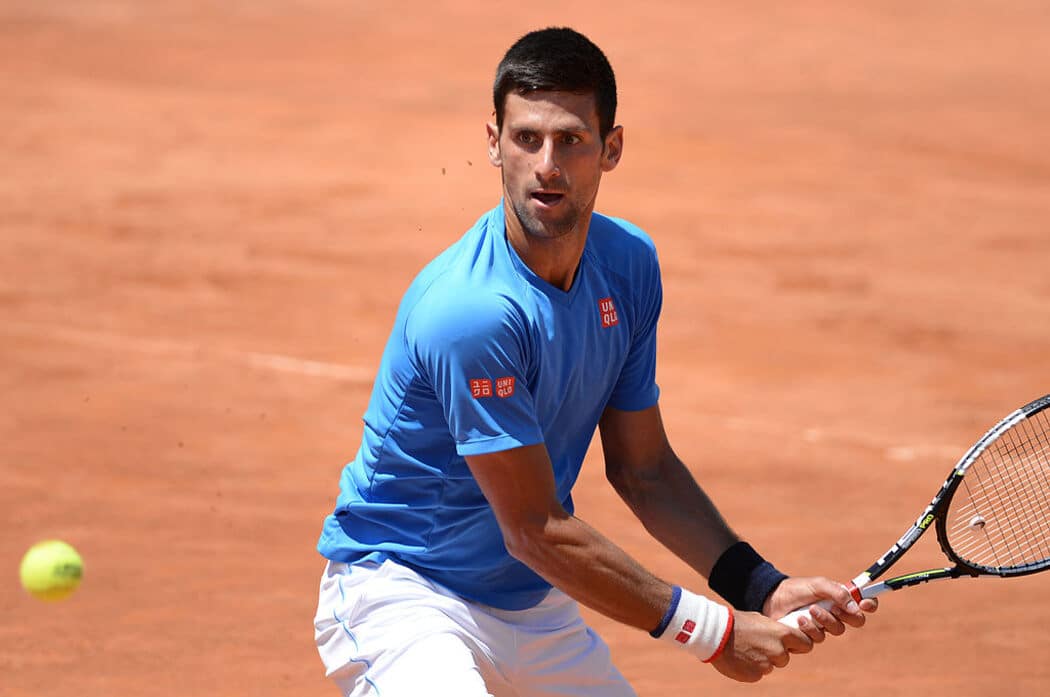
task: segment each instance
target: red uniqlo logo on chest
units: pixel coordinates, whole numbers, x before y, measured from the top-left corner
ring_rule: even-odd
[[[488,397],[492,397],[492,384],[490,379],[471,379],[469,383],[472,395],[475,399]]]
[[[508,377],[496,378],[496,393],[499,398],[506,398],[511,396],[514,394],[515,382],[515,378],[512,376]]]
[[[618,315],[612,298],[608,297],[599,300],[598,302],[603,329],[618,325]]]

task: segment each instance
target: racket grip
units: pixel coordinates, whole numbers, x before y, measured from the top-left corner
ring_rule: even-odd
[[[857,584],[858,580],[854,580],[852,584],[846,587],[853,599],[858,602],[864,598],[872,598],[888,589],[884,583],[870,585],[859,588]],[[806,616],[817,625],[810,614],[810,609],[814,605],[810,605],[793,611],[782,617],[778,621],[792,628],[799,628],[798,621],[799,617]],[[814,604],[828,611],[836,605],[832,600],[822,600]]]
[[[791,612],[778,620],[781,623],[793,628],[799,628],[798,619],[803,616],[808,617],[812,623],[817,624],[810,614],[810,605]],[[833,601],[829,600],[823,600],[815,604],[829,611],[835,605]]]

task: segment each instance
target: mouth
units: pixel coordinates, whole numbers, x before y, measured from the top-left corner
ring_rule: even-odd
[[[562,201],[565,197],[564,193],[544,191],[538,191],[530,193],[530,198],[545,207],[553,207]]]

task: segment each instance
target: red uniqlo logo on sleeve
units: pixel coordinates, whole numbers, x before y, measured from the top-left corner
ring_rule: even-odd
[[[598,303],[601,317],[602,327],[607,328],[618,325],[618,315],[612,298],[608,297],[599,300]]]
[[[515,382],[515,378],[512,376],[508,377],[496,378],[496,393],[499,398],[506,398],[511,396],[514,394]]]
[[[488,397],[492,397],[492,384],[490,379],[471,379],[469,383],[472,396],[476,399]]]

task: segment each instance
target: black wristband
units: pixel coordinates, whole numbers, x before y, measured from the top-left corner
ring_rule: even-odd
[[[709,587],[738,610],[760,612],[767,597],[787,576],[779,571],[771,564],[763,559],[748,543],[740,541],[727,548],[715,563],[708,581]]]

